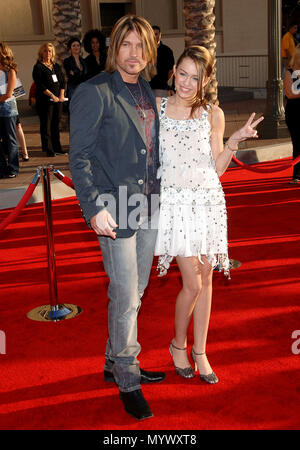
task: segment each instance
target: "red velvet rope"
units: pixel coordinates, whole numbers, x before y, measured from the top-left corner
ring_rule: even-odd
[[[292,167],[299,162],[300,162],[300,156],[290,162],[283,164],[279,167],[275,168],[265,168],[253,167],[249,165],[245,164],[237,159],[234,155],[232,159],[238,166],[242,168],[253,172],[262,173],[266,173],[279,172],[287,169],[291,167]],[[53,173],[58,179],[66,184],[66,185],[75,190],[72,180],[61,172],[59,170],[55,169]]]
[[[36,173],[32,181],[28,187],[24,195],[18,204],[14,209],[0,224],[0,233],[11,223],[17,218],[22,210],[25,206],[32,195],[40,179],[40,173],[38,172]]]
[[[300,156],[299,156],[295,159],[292,161],[285,164],[283,164],[279,167],[275,168],[265,168],[253,167],[249,165],[243,163],[233,156],[232,159],[238,166],[242,168],[253,172],[262,173],[266,173],[279,172],[287,169],[288,168],[292,167],[299,162],[300,162]]]
[[[0,233],[11,223],[16,219],[32,195],[40,179],[40,174],[41,173],[37,172],[24,195],[18,204],[14,209],[0,224]],[[243,163],[233,156],[232,159],[238,166],[242,168],[253,172],[264,173],[269,173],[282,171],[288,168],[292,167],[300,161],[300,156],[288,163],[284,164],[279,167],[275,168],[265,168],[253,167]],[[61,172],[56,169],[53,172],[56,177],[61,181],[71,188],[75,190],[72,180]]]
[[[66,176],[60,171],[56,169],[54,169],[53,174],[61,181],[71,188],[75,190],[72,180],[68,177]]]

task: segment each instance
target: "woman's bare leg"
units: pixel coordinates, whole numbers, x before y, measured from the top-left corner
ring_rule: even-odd
[[[26,142],[21,123],[18,123],[16,127],[17,137],[18,142],[20,147],[21,147],[21,151],[22,155],[26,158],[28,157],[28,154]]]
[[[206,257],[202,255],[201,258],[203,264],[200,263],[200,268],[202,285],[200,295],[199,295],[193,311],[194,333],[194,343],[193,348],[195,353],[206,353],[206,345],[209,323],[211,310],[212,296],[212,284],[213,270]],[[197,365],[200,373],[204,375],[208,375],[213,371],[207,359],[206,354],[200,356],[196,356]]]
[[[185,348],[187,344],[187,331],[193,313],[194,307],[201,290],[201,277],[199,265],[199,261],[197,257],[177,257],[176,259],[182,278],[182,288],[177,297],[175,308],[175,335],[173,341],[174,346],[181,348]],[[173,347],[173,352],[174,362],[177,367],[184,368],[190,365],[186,352],[180,351]]]

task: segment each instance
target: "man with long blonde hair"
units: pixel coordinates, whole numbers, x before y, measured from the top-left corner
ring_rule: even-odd
[[[157,180],[158,156],[158,116],[154,97],[147,81],[154,75],[156,57],[156,40],[151,26],[144,18],[128,15],[121,18],[115,25],[111,35],[105,71],[77,87],[70,105],[70,166],[77,195],[86,220],[98,236],[103,258],[104,267],[110,281],[108,292],[108,337],[105,356],[104,381],[115,381],[119,388],[119,395],[127,412],[139,420],[153,416],[152,412],[142,393],[140,384],[162,381],[165,375],[160,372],[149,372],[139,368],[137,357],[141,348],[137,340],[137,318],[142,296],[149,279],[157,230],[150,223],[158,208],[157,203],[151,200],[159,198],[159,184]]]

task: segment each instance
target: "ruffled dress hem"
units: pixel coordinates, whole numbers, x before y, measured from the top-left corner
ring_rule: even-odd
[[[218,269],[219,272],[224,272],[224,274],[229,280],[231,279],[230,274],[230,262],[227,254],[218,254],[216,255],[205,255],[209,263],[213,269]],[[173,255],[166,254],[159,256],[156,270],[159,271],[158,277],[162,277],[166,275],[172,261],[176,256],[182,256],[180,255]],[[181,255],[184,257],[189,257],[196,256],[201,264],[203,264],[201,257],[202,255],[199,253],[195,255]]]

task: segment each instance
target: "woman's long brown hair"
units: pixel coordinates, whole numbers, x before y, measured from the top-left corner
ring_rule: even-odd
[[[15,70],[17,73],[17,64],[14,60],[14,56],[12,51],[5,42],[0,42],[0,63],[4,70],[4,71],[8,71],[11,69]]]
[[[179,58],[177,62],[176,67],[178,68],[181,62],[186,58],[192,59],[195,64],[197,69],[198,79],[197,90],[194,96],[191,101],[191,112],[190,117],[192,117],[197,109],[202,106],[205,109],[207,109],[207,100],[205,97],[205,87],[203,87],[203,82],[205,77],[209,78],[212,72],[213,68],[213,58],[207,49],[202,46],[194,45],[186,48]]]

